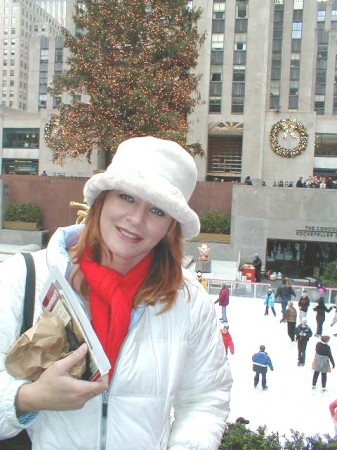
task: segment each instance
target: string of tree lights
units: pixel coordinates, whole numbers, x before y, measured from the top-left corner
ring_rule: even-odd
[[[53,116],[44,129],[47,145],[52,149],[54,162],[62,164],[66,158],[75,158],[85,153],[89,161],[92,149],[103,150],[112,155],[121,141],[133,136],[154,135],[161,138],[175,140],[194,155],[203,156],[203,150],[197,142],[187,146],[188,116],[199,102],[197,88],[199,79],[193,72],[204,36],[199,35],[196,25],[201,12],[191,8],[186,0],[175,0],[167,2],[131,0],[108,0],[100,1],[85,0],[76,8],[74,19],[77,32],[73,35],[64,29],[65,45],[70,51],[68,70],[55,79],[50,90],[51,95],[63,98],[85,93],[91,100],[86,104],[79,101],[67,105],[61,100],[58,116]]]

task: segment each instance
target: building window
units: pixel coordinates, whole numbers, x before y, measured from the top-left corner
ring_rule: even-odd
[[[247,24],[247,19],[236,19],[235,24],[235,33],[247,33],[247,28],[248,22]]]
[[[221,98],[212,98],[212,97],[210,98],[209,111],[211,113],[221,113]]]
[[[323,95],[315,95],[315,101],[314,110],[316,111],[317,115],[324,115],[325,105],[325,96]]]
[[[210,96],[222,97],[222,82],[216,82],[212,81],[211,83],[210,81]]]
[[[300,54],[296,53],[292,53],[291,55],[291,59],[290,64],[291,68],[296,68],[300,67]]]
[[[3,128],[3,148],[39,148],[39,138],[40,130],[37,128]]]
[[[241,66],[239,67],[235,67],[234,65],[233,72],[233,82],[244,82],[245,80],[245,68]]]
[[[213,72],[212,70],[211,75],[211,81],[214,82],[221,82],[222,80],[222,73],[217,71]]]
[[[53,97],[53,109],[58,109],[61,103],[61,97],[57,96],[55,97]]]
[[[212,51],[219,51],[223,50],[224,44],[224,34],[212,34],[212,42],[211,47]]]
[[[232,96],[235,97],[244,97],[245,93],[245,83],[233,82],[232,89]]]
[[[56,49],[55,52],[55,63],[62,63],[63,61],[63,49]]]
[[[290,80],[299,80],[300,78],[300,69],[298,68],[290,68]]]
[[[236,65],[246,65],[246,52],[244,51],[234,51],[233,58],[233,64]]]
[[[294,0],[294,10],[303,10],[303,0]]]
[[[247,19],[248,17],[248,0],[237,0],[236,5],[236,18],[239,19]]]
[[[281,69],[279,68],[272,68],[271,73],[271,80],[280,80],[281,78]]]
[[[271,93],[270,98],[270,109],[277,110],[281,109],[280,108],[280,99],[279,95],[276,95]]]
[[[223,20],[225,17],[225,6],[226,6],[225,2],[217,3],[219,2],[214,2],[213,5],[213,19],[216,20]]]
[[[43,48],[40,52],[40,62],[47,62],[49,57],[49,50],[43,50]]]
[[[327,157],[336,157],[337,155],[337,134],[316,134],[315,139],[315,152],[314,156],[318,156],[318,157],[322,156]]]
[[[42,94],[39,95],[38,108],[41,109],[46,109],[47,97],[46,95]]]
[[[244,42],[236,42],[234,46],[234,50],[237,51],[246,51],[246,43]]]
[[[292,26],[292,39],[301,39],[302,35],[302,23],[300,22],[294,22]]]
[[[337,20],[337,9],[332,9],[331,16],[331,20],[332,22],[336,22]],[[335,8],[334,5],[333,8]]]
[[[325,14],[326,14],[325,10],[319,10],[317,13],[317,21],[320,22],[324,22],[325,20]]]
[[[232,97],[232,113],[240,113],[240,114],[244,112],[244,97]]]
[[[289,109],[293,110],[297,110],[298,108],[299,88],[299,82],[297,81],[292,81],[290,82],[289,95],[289,101],[288,105]]]

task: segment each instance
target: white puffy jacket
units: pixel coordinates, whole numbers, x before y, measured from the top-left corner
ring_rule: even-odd
[[[22,309],[26,272],[24,260],[21,254],[16,254],[0,264],[0,439],[13,436],[26,427],[31,437],[34,450],[107,450],[204,449],[218,449],[229,411],[229,393],[232,381],[213,305],[201,285],[189,271],[184,271],[190,295],[190,300],[185,289],[180,290],[176,302],[170,311],[158,315],[160,306],[146,307],[141,318],[129,331],[122,348],[114,376],[111,381],[106,395],[108,410],[106,420],[102,416],[103,395],[98,396],[87,402],[84,408],[74,411],[42,411],[25,425],[20,424],[15,413],[15,398],[17,390],[26,380],[16,380],[5,372],[4,361],[8,350],[19,336],[22,320]],[[48,276],[47,254],[49,249],[33,253],[36,269],[36,295],[34,321],[41,315],[39,293]],[[57,260],[58,248],[52,245],[50,252],[54,265],[59,265],[64,274],[64,255]],[[175,420],[169,418],[173,407]]]

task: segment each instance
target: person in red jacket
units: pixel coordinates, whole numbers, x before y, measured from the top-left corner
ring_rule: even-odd
[[[224,323],[223,326],[223,328],[221,330],[222,337],[224,344],[226,352],[227,355],[228,353],[228,349],[233,356],[234,353],[234,346],[232,338],[228,330],[229,326],[228,323]]]
[[[336,441],[337,441],[337,399],[336,399],[329,405],[329,409],[333,423],[334,423],[335,433],[333,440]]]
[[[226,312],[226,309],[229,303],[229,297],[230,293],[228,288],[224,282],[220,291],[218,299],[215,301],[215,305],[217,302],[222,308],[222,317],[220,320],[221,322],[228,323]]]

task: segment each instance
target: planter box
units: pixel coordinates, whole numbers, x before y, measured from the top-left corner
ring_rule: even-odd
[[[4,221],[3,228],[7,229],[18,230],[35,231],[39,230],[39,224],[37,223],[28,222],[12,221]]]
[[[208,243],[206,242],[214,243],[229,244],[230,242],[230,235],[213,233],[200,233],[199,235],[195,237],[192,241],[203,242]]]

